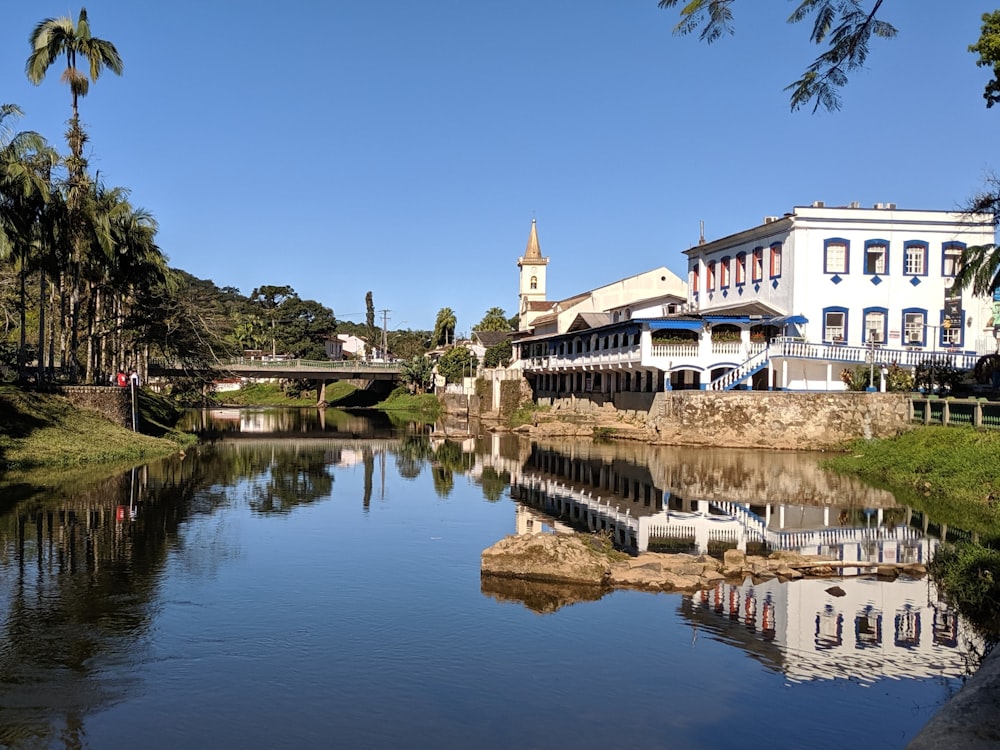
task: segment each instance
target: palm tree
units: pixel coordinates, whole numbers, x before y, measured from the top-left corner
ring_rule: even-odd
[[[963,250],[954,284],[957,289],[971,288],[974,295],[979,296],[990,295],[1000,288],[1000,247],[994,244],[968,247]],[[994,229],[1000,222],[1000,176],[993,174],[988,177],[986,186],[970,200],[964,210],[965,214],[973,221],[981,220],[984,215],[992,217]]]
[[[72,114],[66,136],[71,154],[65,159],[68,174],[66,199],[70,223],[71,260],[70,279],[70,321],[71,329],[70,362],[70,376],[75,379],[77,359],[77,344],[79,308],[79,279],[81,258],[86,240],[86,231],[81,213],[89,186],[83,149],[88,138],[79,123],[78,99],[87,95],[91,81],[96,82],[103,70],[108,69],[120,76],[124,65],[112,42],[92,37],[86,9],[82,8],[76,23],[70,17],[48,18],[37,24],[30,37],[32,51],[26,63],[26,75],[31,82],[37,85],[43,80],[47,71],[60,57],[65,56],[67,66],[62,78],[69,85],[72,98]],[[84,73],[77,66],[78,58],[86,59],[89,67]]]
[[[433,344],[436,346],[454,343],[454,334],[457,323],[457,321],[454,311],[450,308],[446,307],[439,310],[436,319],[434,332],[432,338]]]
[[[19,315],[20,339],[18,353],[18,368],[19,374],[25,362],[26,342],[26,280],[33,249],[38,247],[40,214],[49,196],[49,173],[56,160],[55,152],[47,146],[43,138],[36,133],[29,131],[14,133],[5,124],[5,120],[21,116],[21,110],[16,105],[0,104],[0,259],[10,256],[18,269],[19,289]]]
[[[486,312],[483,318],[475,328],[476,331],[510,331],[511,328],[509,320],[504,310],[499,307],[491,307]]]

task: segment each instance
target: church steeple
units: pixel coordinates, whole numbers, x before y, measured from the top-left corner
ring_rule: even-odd
[[[531,320],[538,315],[531,312],[531,302],[546,301],[546,269],[549,259],[542,257],[538,237],[536,220],[533,218],[524,256],[518,259],[518,266],[520,270],[519,311],[520,328],[523,330],[529,327]]]

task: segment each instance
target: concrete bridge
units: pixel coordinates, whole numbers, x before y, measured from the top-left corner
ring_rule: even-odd
[[[367,381],[367,386],[379,382],[394,384],[400,381],[401,367],[398,363],[378,363],[355,360],[327,360],[234,358],[230,360],[220,360],[213,369],[218,372],[243,378],[261,378],[313,380],[317,382],[317,403],[324,403],[326,383],[342,380]],[[207,374],[208,370],[200,370],[162,361],[150,361],[149,377],[180,377],[194,373]]]

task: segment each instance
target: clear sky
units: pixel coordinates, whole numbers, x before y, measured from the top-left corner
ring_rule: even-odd
[[[883,15],[900,30],[895,41],[873,40],[867,70],[852,75],[839,113],[790,112],[784,90],[819,52],[808,44],[808,24],[787,25],[792,0],[748,0],[735,4],[737,34],[710,45],[671,34],[678,12],[657,9],[657,0],[424,0],[287,0],[280,2],[90,0],[87,4],[93,34],[115,43],[125,63],[124,75],[104,75],[81,103],[91,167],[107,185],[130,188],[133,203],[152,212],[160,223],[158,242],[173,266],[247,293],[261,284],[286,284],[333,309],[338,318],[363,322],[366,292],[372,290],[376,310],[389,309],[389,328],[431,328],[441,306],[456,311],[459,332],[468,333],[489,306],[517,312],[518,258],[524,251],[532,218],[537,218],[542,254],[549,257],[548,297],[556,300],[662,265],[686,277],[684,250],[697,242],[701,220],[709,241],[748,228],[799,205],[892,202],[905,209],[951,209],[960,206],[1000,164],[996,135],[1000,109],[987,110],[981,93],[988,76],[966,49],[979,38],[981,15],[1000,4],[975,0],[886,0]],[[37,130],[63,150],[71,97],[56,65],[38,88],[23,76],[32,27],[47,16],[76,16],[80,6],[39,0],[6,1],[0,15],[0,100],[26,110],[18,128]]]

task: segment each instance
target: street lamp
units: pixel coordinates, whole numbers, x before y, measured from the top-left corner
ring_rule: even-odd
[[[870,393],[876,391],[874,384],[874,357],[875,339],[877,332],[876,328],[869,329],[868,337],[869,349],[868,354],[869,370],[869,383],[866,391]]]

